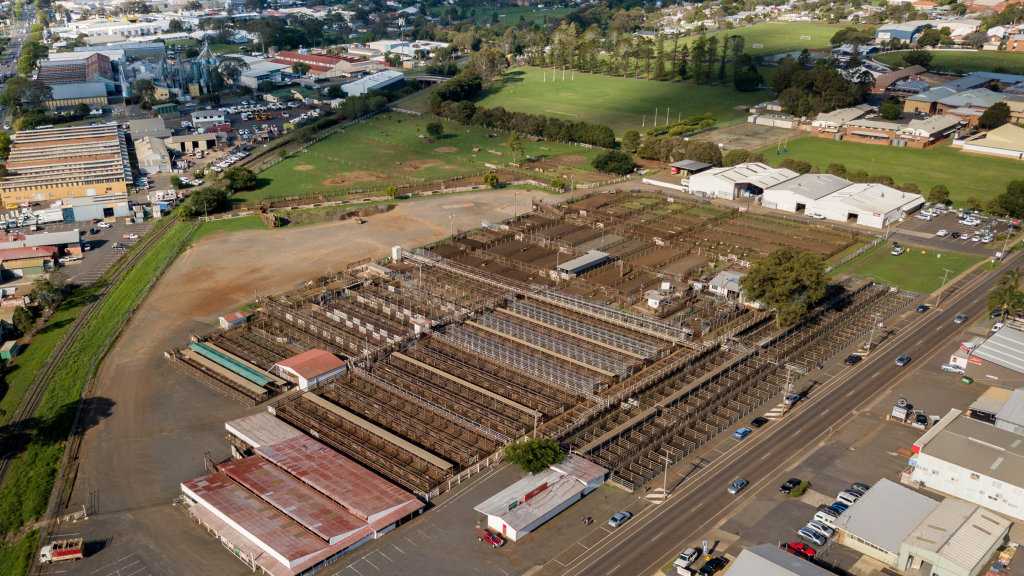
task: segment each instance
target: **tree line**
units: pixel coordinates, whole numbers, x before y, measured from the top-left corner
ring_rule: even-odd
[[[483,90],[483,80],[474,73],[461,75],[442,84],[432,95],[432,112],[439,116],[468,125],[476,125],[498,130],[530,135],[552,141],[578,143],[614,149],[616,143],[614,132],[610,127],[581,121],[567,121],[542,115],[508,111],[502,107],[488,108],[477,106],[472,100],[479,97]]]

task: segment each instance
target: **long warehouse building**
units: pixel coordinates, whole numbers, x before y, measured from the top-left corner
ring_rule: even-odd
[[[115,122],[100,125],[46,128],[16,132],[6,165],[9,175],[0,181],[0,195],[5,206],[9,208],[25,203],[50,202],[67,198],[126,194],[132,179],[131,167],[125,132]]]

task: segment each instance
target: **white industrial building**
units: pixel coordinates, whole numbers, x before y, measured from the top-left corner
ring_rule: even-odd
[[[356,81],[345,84],[341,86],[347,97],[361,96],[373,91],[383,89],[398,84],[404,80],[404,74],[395,70],[385,70],[364,77]]]
[[[968,417],[954,408],[913,445],[913,470],[909,478],[920,486],[974,503],[1014,519],[1024,520],[1024,436]]]
[[[691,175],[689,179],[689,193],[706,197],[733,200],[739,198],[759,195],[768,188],[797,177],[797,172],[784,168],[775,168],[763,163],[753,162],[727,167],[713,168]]]
[[[727,576],[833,576],[834,573],[828,571],[805,559],[783,550],[773,544],[761,544],[741,551],[727,571]]]
[[[764,191],[761,202],[764,207],[796,213],[801,213],[834,221],[857,224],[881,229],[898,221],[924,204],[924,199],[921,195],[902,191],[882,184],[872,183],[855,183],[831,174],[805,174],[772,186]]]
[[[487,527],[513,541],[520,539],[557,515],[603,483],[608,471],[604,468],[578,455],[570,454],[563,462],[553,465],[546,470],[525,477],[473,508],[487,517]]]
[[[897,569],[909,574],[917,574],[923,576],[979,576],[987,567],[989,561],[1006,542],[1011,524],[1009,520],[969,502],[953,498],[946,498],[927,516],[901,545]]]

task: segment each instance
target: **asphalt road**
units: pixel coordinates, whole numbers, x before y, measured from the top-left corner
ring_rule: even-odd
[[[914,362],[924,361],[946,344],[955,327],[953,317],[963,311],[973,318],[985,313],[987,295],[1006,266],[996,272],[988,272],[973,279],[939,307],[914,317],[899,328],[898,334],[877,347],[867,359],[852,367],[846,367],[834,377],[820,385],[777,424],[758,432],[700,472],[678,489],[665,503],[642,514],[595,545],[561,572],[566,575],[647,576],[666,564],[683,548],[706,537],[714,526],[740,509],[753,495],[766,487],[773,490],[786,479],[786,474],[808,451],[807,447],[816,445],[846,421],[846,417],[874,398],[880,390],[889,388],[910,373]],[[737,496],[728,495],[726,488],[736,478],[746,478],[752,484]],[[895,358],[904,352],[914,358],[910,367],[900,368],[895,365]],[[1014,253],[1005,264],[1018,265],[1022,259],[1021,253]]]

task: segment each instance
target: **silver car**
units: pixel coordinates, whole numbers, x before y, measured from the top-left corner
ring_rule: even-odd
[[[737,494],[747,487],[749,483],[746,479],[738,478],[731,483],[728,488],[728,492],[733,495]]]

